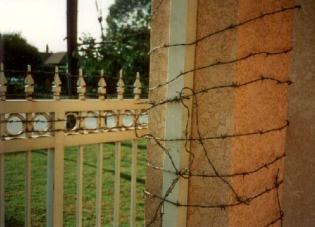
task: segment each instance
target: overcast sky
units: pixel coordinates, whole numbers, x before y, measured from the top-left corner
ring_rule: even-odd
[[[28,42],[37,47],[40,51],[44,51],[47,43],[53,52],[62,51],[66,51],[66,42],[64,39],[66,36],[66,0],[0,0],[0,33],[7,32],[16,32],[21,33],[23,37],[27,39]],[[100,28],[97,19],[98,15],[96,9],[95,0],[79,0],[78,29],[78,34],[79,36],[85,33],[89,33],[96,38],[100,37]],[[114,0],[97,0],[101,6],[103,12],[103,16],[106,18],[109,6],[113,4]]]

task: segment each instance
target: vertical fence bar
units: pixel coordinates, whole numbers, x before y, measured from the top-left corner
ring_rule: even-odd
[[[137,158],[138,144],[138,140],[133,140],[132,143],[132,156],[131,177],[131,194],[130,215],[130,225],[131,227],[135,227],[136,225],[136,213],[137,193],[136,189],[137,179]],[[140,75],[137,71],[136,78],[136,79],[133,85],[134,87],[133,94],[134,92],[134,97],[135,101],[140,99],[142,84],[141,86]],[[138,117],[134,117],[134,125],[136,131],[137,125]],[[135,115],[138,114],[138,111],[135,111]]]
[[[0,227],[4,227],[5,225],[5,183],[5,170],[4,166],[5,162],[4,161],[4,154],[0,154]]]
[[[32,189],[31,191],[32,185],[32,151],[28,150],[25,155],[25,204],[25,225],[26,227],[30,227],[32,226],[31,222],[32,194]],[[32,120],[32,114],[27,112],[26,117],[27,122],[26,125],[27,132],[26,134],[27,138],[31,138],[32,134],[31,132],[33,127]]]
[[[120,219],[120,171],[121,151],[121,142],[116,142],[115,145],[115,182],[114,203],[114,227],[118,227],[120,222],[119,217]],[[118,80],[116,89],[117,91],[117,98],[118,100],[122,100],[124,95],[125,85],[123,79],[123,72],[124,71],[120,70],[119,80]],[[122,117],[121,112],[123,111],[119,111],[117,113],[118,115],[118,119],[117,126],[120,127],[122,126]]]
[[[0,151],[0,227],[4,227],[5,225],[5,155]],[[4,136],[4,124],[5,123],[0,123],[0,135],[2,140],[2,136]],[[3,122],[5,119],[5,115],[0,113],[0,121]],[[1,144],[1,141],[0,142]]]
[[[32,153],[31,151],[27,151],[26,153],[25,174],[25,226],[27,227],[31,227],[31,214],[32,192],[31,188],[32,186]]]
[[[103,144],[101,143],[100,142],[97,157],[97,164],[96,185],[96,227],[101,227],[102,224],[101,220],[102,206],[102,183],[103,159]],[[104,100],[106,95],[106,82],[104,78],[104,72],[102,69],[100,72],[100,78],[98,82],[98,99],[100,100]],[[105,116],[106,116],[104,111],[99,111],[98,125],[101,131],[102,130],[103,130],[105,126]]]
[[[48,153],[47,160],[47,209],[47,227],[53,227],[53,187],[54,179],[53,175],[54,165],[54,151],[51,149],[50,149],[46,152]]]
[[[136,211],[137,193],[136,189],[137,177],[137,158],[138,142],[137,140],[133,140],[132,143],[132,157],[131,176],[131,196],[130,215],[130,225],[131,227],[135,227],[136,225]]]
[[[119,225],[120,203],[120,169],[121,151],[121,142],[116,142],[115,145],[115,183],[114,202],[114,227],[118,227]]]
[[[82,225],[82,204],[83,186],[83,154],[84,148],[83,146],[79,146],[79,150],[77,156],[77,183],[76,202],[76,227],[81,227]]]
[[[76,202],[76,227],[81,227],[82,225],[82,205],[83,185],[83,155],[84,147],[80,144],[77,159],[77,190],[76,197],[77,195]],[[83,70],[79,68],[79,77],[77,81],[77,87],[78,99],[81,100],[85,100],[86,88],[86,84],[83,75]],[[82,113],[79,113],[79,129],[80,133],[84,133],[85,124],[85,113],[80,112]]]
[[[56,130],[54,135],[55,139],[54,144],[54,151],[49,149],[48,154],[48,169],[47,171],[48,179],[47,186],[48,184],[47,195],[47,226],[50,227],[59,226],[63,226],[63,203],[64,181],[64,131],[63,133],[64,125],[65,113],[56,111],[53,116],[54,124],[53,122],[52,128]],[[52,86],[53,97],[55,101],[60,100],[61,84],[58,71],[58,67],[55,67],[55,73],[54,80]]]
[[[99,149],[97,155],[97,166],[96,185],[96,227],[101,227],[101,218],[102,192],[102,180],[103,162],[103,144],[99,144]]]
[[[55,143],[54,156],[53,171],[54,175],[53,196],[53,221],[52,226],[63,226],[63,204],[64,182],[64,136],[65,136],[63,131],[64,127],[64,122],[60,120],[65,118],[65,113],[57,112],[55,114],[55,121],[56,119],[55,126],[56,131],[55,134]]]
[[[32,195],[31,190],[32,183],[31,181],[32,175],[31,170],[32,172],[32,152],[33,151],[29,150],[26,152],[25,169],[25,226],[27,227],[31,227],[31,199]],[[32,97],[34,90],[34,82],[33,78],[31,74],[31,67],[29,64],[27,67],[27,74],[24,81],[24,89],[27,101],[33,101]],[[26,113],[26,135],[27,139],[32,137],[33,124],[32,119],[32,114],[30,113]]]
[[[5,225],[5,165],[5,160],[4,162],[5,156],[1,152],[2,151],[1,146],[1,142],[4,138],[3,137],[5,134],[5,129],[4,131],[5,125],[4,121],[5,119],[5,114],[0,113],[0,163],[0,227],[4,227]],[[0,102],[4,102],[6,100],[7,84],[7,80],[4,73],[4,67],[3,63],[0,63]]]
[[[5,225],[5,183],[5,170],[4,163],[5,165],[4,158],[4,154],[0,154],[0,227],[4,227]]]

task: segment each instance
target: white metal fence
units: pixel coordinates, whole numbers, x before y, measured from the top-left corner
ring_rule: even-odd
[[[31,98],[34,91],[34,81],[31,74],[31,70],[29,66],[24,85],[26,100],[6,100],[7,82],[1,63],[0,78],[0,159],[0,227],[5,226],[5,166],[4,157],[10,153],[21,152],[25,153],[25,226],[32,226],[31,214],[32,198],[32,150],[45,149],[48,155],[48,174],[47,179],[48,185],[47,194],[47,226],[63,226],[64,172],[64,153],[65,147],[78,146],[76,180],[77,184],[76,199],[76,226],[82,226],[83,168],[83,161],[84,145],[91,144],[98,144],[97,158],[96,197],[96,221],[96,226],[101,226],[102,203],[103,144],[109,142],[115,142],[115,174],[114,207],[114,226],[119,226],[120,194],[120,175],[121,142],[127,140],[132,140],[131,187],[130,226],[135,226],[136,220],[136,184],[137,152],[139,136],[147,133],[147,104],[146,100],[140,100],[141,86],[140,79],[138,74],[134,86],[134,99],[123,99],[125,85],[121,73],[117,85],[117,99],[106,99],[106,83],[102,72],[98,84],[98,99],[85,99],[86,85],[81,69],[77,83],[78,100],[60,99],[61,85],[57,67],[52,85],[53,99],[49,100],[35,100]]]

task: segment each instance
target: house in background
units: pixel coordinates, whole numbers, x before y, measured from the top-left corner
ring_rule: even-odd
[[[43,93],[43,94],[48,90],[50,89],[53,78],[55,67],[58,66],[62,82],[63,83],[68,83],[66,82],[66,78],[64,75],[67,71],[67,52],[59,52],[53,53],[49,50],[49,46],[47,44],[46,47],[46,51],[40,53],[42,58],[42,62],[43,62],[41,69],[44,72],[39,74],[33,73],[33,76],[36,81],[38,91]],[[45,72],[49,72],[50,73],[45,73]]]
[[[67,52],[57,52],[55,53],[49,52],[49,47],[50,46],[46,45],[46,52],[42,53],[41,53],[43,61],[43,67],[49,71],[54,69],[57,65],[58,66],[60,71],[65,72],[67,71]]]
[[[44,61],[44,66],[47,67],[55,68],[55,66],[58,66],[61,72],[62,71],[66,71],[67,67],[67,52],[56,52],[56,53],[49,54],[51,55]]]

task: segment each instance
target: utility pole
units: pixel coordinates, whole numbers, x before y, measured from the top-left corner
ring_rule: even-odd
[[[78,76],[78,59],[76,55],[77,47],[77,26],[78,4],[78,0],[67,0],[67,51],[68,67],[68,71],[71,75],[68,79],[68,95],[71,96],[75,94],[76,92],[76,77],[73,76]]]

